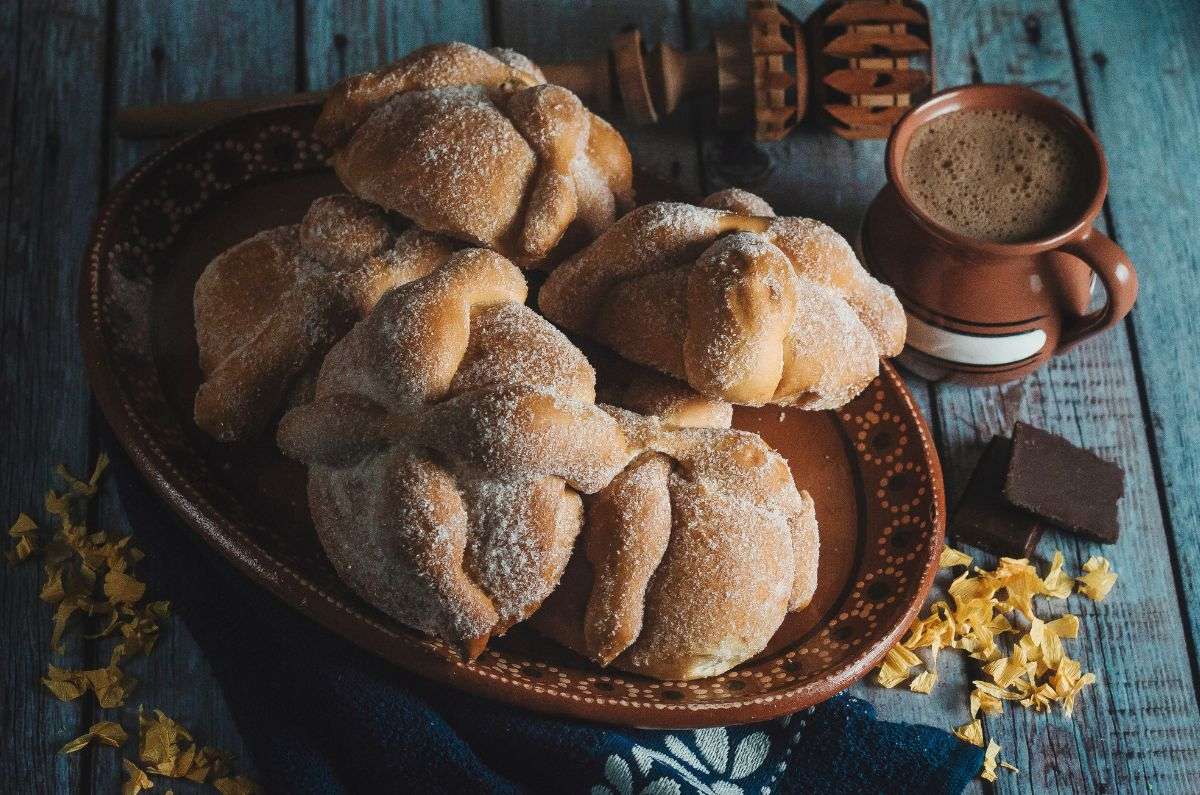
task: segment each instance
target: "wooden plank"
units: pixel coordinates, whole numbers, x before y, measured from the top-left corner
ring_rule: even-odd
[[[58,3],[0,3],[0,148],[4,152],[0,167],[0,212],[4,213],[0,244],[0,440],[0,498],[6,527],[22,509],[41,519],[44,490],[52,484],[54,464],[62,462],[82,472],[89,456],[89,404],[75,332],[75,278],[99,191],[100,163],[99,135],[103,107],[104,4],[98,0],[66,0]],[[71,792],[83,781],[81,758],[59,756],[57,748],[76,733],[90,714],[85,702],[59,703],[38,682],[49,660],[71,667],[83,664],[82,649],[76,645],[62,656],[49,654],[50,610],[37,597],[42,577],[37,562],[0,574],[0,633],[6,644],[0,664],[4,686],[0,696],[0,779],[6,792]]]
[[[461,41],[486,48],[490,40],[487,0],[459,0],[380,2],[376,0],[355,0],[349,3],[326,0],[306,0],[304,16],[305,65],[307,72],[307,88],[318,89],[327,87],[346,75],[372,69],[396,59],[425,44],[446,41]]]
[[[1200,21],[1194,3],[1161,1],[1135,4],[1069,4],[1084,83],[1097,131],[1108,152],[1110,172],[1109,207],[1114,219],[1113,231],[1142,274],[1140,294],[1132,321],[1175,550],[1175,569],[1186,597],[1193,664],[1200,646],[1200,539],[1194,529],[1200,525],[1200,458],[1194,438],[1200,426],[1200,409],[1193,397],[1200,389],[1200,341],[1192,332],[1200,288],[1195,274],[1200,267],[1200,166],[1195,157],[1195,143],[1200,133]]]
[[[115,45],[118,54],[113,65],[114,100],[118,105],[283,93],[296,87],[295,8],[289,0],[279,0],[247,6],[228,0],[207,3],[191,2],[169,6],[137,0],[120,0],[116,8]],[[253,764],[204,656],[181,620],[173,618],[151,657],[130,663],[129,671],[141,680],[132,700],[119,714],[123,726],[135,727],[137,704],[160,709],[190,728],[201,742],[230,752],[241,764],[240,770],[253,771]],[[155,148],[156,143],[114,140],[111,149],[113,182]],[[123,777],[117,753],[94,753],[91,777],[98,792],[116,791]],[[112,482],[102,492],[99,521],[106,530],[121,533],[130,531]],[[99,661],[107,659],[110,643],[104,642],[93,653]]]
[[[168,5],[148,0],[116,0],[114,99],[118,106],[208,99],[268,96],[298,89],[295,71],[295,10],[292,0],[263,0],[248,5],[231,0],[186,0]],[[161,145],[153,141],[135,142],[122,141],[112,148],[112,174],[117,178]]]
[[[236,772],[254,776],[254,760],[240,735],[222,691],[202,651],[179,616],[173,616],[163,630],[152,654],[129,662],[124,668],[140,681],[125,707],[103,713],[105,718],[117,721],[133,734],[138,724],[138,708],[159,709],[188,728],[199,743],[231,753]],[[121,753],[130,758],[136,753],[131,745],[120,752],[100,747],[92,753],[90,779],[95,793],[117,792],[125,776],[121,767]],[[137,539],[137,529],[130,526],[120,505],[115,482],[109,479],[101,492],[99,526],[114,535],[133,534]],[[97,642],[93,655],[96,665],[105,665],[111,653],[112,640]],[[163,782],[162,786],[180,792],[186,791],[176,782]],[[157,593],[151,589],[147,599],[170,598],[170,593]]]
[[[1123,791],[1192,792],[1200,771],[1200,724],[1195,719],[1197,707],[1174,583],[1167,573],[1170,557],[1158,499],[1127,332],[1120,328],[1054,361],[1051,366],[1017,384],[988,389],[938,387],[936,401],[951,494],[959,493],[980,449],[993,432],[1007,431],[1017,418],[1051,429],[1120,463],[1126,471],[1126,495],[1121,505],[1122,541],[1114,547],[1100,547],[1052,534],[1043,541],[1043,555],[1061,547],[1072,570],[1093,554],[1107,554],[1122,577],[1116,592],[1100,605],[1073,596],[1068,608],[1082,616],[1082,638],[1069,644],[1070,653],[1098,675],[1101,683],[1084,694],[1073,719],[1009,708],[1001,718],[987,720],[986,728],[1022,773],[1000,776],[998,791]],[[939,48],[938,77],[942,86],[976,80],[1025,83],[1082,111],[1070,46],[1058,3],[1028,0],[976,4],[970,17],[947,5],[929,4]],[[1108,124],[1138,129],[1137,117],[1115,103],[1109,110]],[[1147,196],[1148,213],[1163,211]]]
[[[495,11],[499,39],[496,43],[522,52],[538,62],[585,59],[598,55],[608,47],[612,35],[628,24],[638,25],[648,46],[665,40],[677,47],[684,47],[687,41],[680,3],[676,0],[654,0],[646,3],[633,0],[598,3],[565,3],[554,0],[497,0]],[[615,114],[609,118],[625,137],[636,165],[660,178],[673,181],[690,191],[699,191],[699,172],[695,130],[690,118],[686,114],[669,124],[641,127],[628,123]]]

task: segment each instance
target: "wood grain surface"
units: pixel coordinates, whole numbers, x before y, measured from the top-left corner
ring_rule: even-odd
[[[1076,61],[1093,125],[1109,154],[1111,231],[1146,277],[1130,326],[1155,454],[1151,463],[1159,472],[1164,512],[1174,555],[1172,566],[1178,588],[1183,592],[1193,665],[1200,645],[1200,533],[1200,452],[1191,434],[1200,429],[1200,369],[1200,342],[1196,320],[1200,297],[1200,218],[1196,193],[1200,183],[1200,164],[1195,156],[1196,130],[1200,129],[1200,17],[1194,4],[1159,1],[1136,5],[1108,4],[1103,15],[1082,1],[1070,4],[1068,17],[1077,45]]]
[[[987,389],[937,386],[934,398],[950,495],[959,494],[980,450],[993,433],[1007,433],[1018,418],[1052,430],[1119,463],[1126,471],[1126,495],[1121,504],[1122,541],[1106,548],[1052,532],[1042,540],[1041,555],[1060,547],[1073,569],[1095,553],[1109,556],[1122,578],[1112,597],[1098,605],[1075,595],[1067,607],[1081,616],[1083,631],[1070,647],[1088,671],[1094,669],[1101,683],[1081,702],[1072,721],[1055,714],[1013,709],[985,721],[985,734],[996,739],[1022,772],[998,781],[1000,791],[1131,791],[1188,792],[1194,788],[1200,744],[1200,722],[1188,719],[1197,709],[1176,590],[1168,572],[1170,555],[1158,499],[1127,330],[1117,329],[1087,343],[1017,384]],[[1077,57],[1057,2],[1030,1],[975,4],[971,15],[946,4],[931,4],[932,24],[941,33],[937,78],[942,86],[974,81],[1023,83],[1054,97],[1086,117],[1073,65]],[[1169,736],[1175,749],[1192,757],[1189,765],[1179,765],[1165,755],[1138,753]],[[1106,4],[1088,4],[1094,13]],[[1146,263],[1134,261],[1145,273]]]
[[[117,3],[113,29],[112,90],[116,105],[283,93],[296,87],[295,10],[291,2],[277,0],[257,4],[252,14],[235,5],[185,3],[181,4]],[[153,654],[129,667],[141,679],[134,697],[117,714],[124,726],[136,725],[137,704],[161,710],[190,728],[201,742],[228,751],[252,772],[254,767],[204,657],[182,621],[173,619]],[[111,165],[109,185],[158,147],[155,142],[130,142],[110,135]],[[90,756],[95,792],[116,792],[124,776],[118,754],[99,749]],[[130,532],[112,482],[101,492],[99,525],[112,532]],[[111,643],[99,644],[94,656],[101,662],[107,657]],[[272,46],[254,46],[254,42],[270,42]]]
[[[0,288],[0,446],[0,505],[5,506],[5,528],[19,510],[32,510],[37,517],[56,462],[82,472],[93,454],[89,401],[75,330],[74,296],[78,265],[101,192],[101,132],[104,122],[105,7],[101,0],[74,0],[56,3],[5,3],[0,6],[0,82],[5,90],[0,100],[0,147],[4,152],[0,205],[4,218]],[[37,597],[42,579],[36,564],[3,571],[0,607],[2,688],[0,692],[0,789],[19,792],[72,792],[89,786],[83,758],[57,755],[57,748],[89,723],[90,714],[84,702],[61,703],[49,696],[38,683],[47,662],[51,627],[47,607]],[[76,645],[55,659],[63,666],[83,664],[86,652]]]
[[[1151,0],[1134,4],[1103,0],[929,0],[940,86],[983,81],[1025,84],[1057,98],[1086,117],[1108,150],[1111,187],[1103,227],[1128,251],[1141,276],[1142,293],[1130,320],[1019,383],[981,390],[909,380],[938,436],[952,505],[987,439],[1021,419],[1052,429],[1122,464],[1127,474],[1120,544],[1104,548],[1052,533],[1042,542],[1042,554],[1061,548],[1073,569],[1093,553],[1109,556],[1121,578],[1109,599],[1099,605],[1072,596],[1067,608],[1082,615],[1083,633],[1069,648],[1101,681],[1081,696],[1073,720],[1011,708],[985,726],[1020,772],[971,789],[1004,792],[1200,792],[1197,647],[1200,643],[1200,456],[1190,434],[1200,431],[1200,343],[1195,319],[1200,302],[1200,16],[1190,0]],[[715,28],[741,18],[741,3],[718,0],[623,0],[619,2],[294,0],[152,3],[147,0],[0,2],[0,119],[0,184],[3,242],[0,276],[0,433],[0,503],[8,514],[39,505],[53,465],[61,461],[81,471],[94,455],[95,416],[88,400],[74,332],[75,271],[101,191],[155,146],[123,142],[108,134],[112,105],[212,97],[252,96],[327,86],[342,76],[394,59],[422,43],[453,39],[513,47],[546,62],[598,54],[622,25],[636,23],[649,43],[704,46]],[[882,141],[847,142],[807,122],[782,143],[759,144],[742,134],[718,133],[711,109],[692,101],[659,128],[635,128],[616,119],[640,165],[698,194],[734,185],[758,191],[782,212],[818,216],[852,238],[867,204],[883,182]],[[48,658],[49,615],[37,597],[39,572],[28,566],[0,574],[4,688],[0,690],[0,781],[8,792],[113,792],[120,784],[114,754],[59,755],[56,748],[96,718],[93,706],[59,703],[36,687]],[[246,750],[202,656],[180,621],[172,621],[157,652],[142,664],[137,702],[158,706],[193,727],[204,740],[244,756]],[[938,687],[930,697],[860,683],[853,692],[875,703],[881,717],[949,728],[966,720],[965,695],[974,667],[943,654]],[[126,529],[112,489],[104,490],[97,517],[110,530]],[[108,648],[90,643],[62,659],[69,665],[99,660]],[[816,1],[784,3],[803,18]]]
[[[316,90],[328,87],[343,77],[388,63],[425,44],[451,40],[464,42],[483,47],[490,46],[490,9],[486,0],[440,0],[434,3],[423,0],[395,0],[388,2],[373,0],[355,0],[348,2],[333,0],[310,0],[303,3],[302,51],[304,88]]]

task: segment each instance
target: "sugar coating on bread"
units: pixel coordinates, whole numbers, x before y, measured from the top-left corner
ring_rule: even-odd
[[[772,217],[776,215],[772,207],[763,199],[755,194],[740,188],[729,188],[710,194],[701,202],[701,206],[713,209],[723,210],[743,215],[750,215]]]
[[[519,61],[510,54],[494,55],[464,43],[451,42],[425,46],[414,51],[407,56],[383,68],[351,76],[341,81],[329,93],[315,127],[317,136],[332,146],[340,146],[374,110],[395,95],[411,91],[423,91],[453,86],[477,85],[487,88],[498,88],[506,84],[533,85],[545,81],[539,71],[535,74],[522,68]]]
[[[381,105],[333,160],[339,178],[357,195],[373,203],[407,216],[424,228],[459,238],[470,244],[496,248],[513,245],[506,237],[521,218],[522,202],[537,165],[531,147],[479,86],[453,87],[398,94]]]
[[[524,305],[525,280],[512,264],[492,252],[472,248],[456,253],[430,275],[392,291],[326,355],[313,402],[290,411],[281,424],[278,439],[285,452],[310,464],[310,503],[320,538],[339,573],[371,603],[404,623],[459,644],[470,657],[479,654],[487,639],[530,614],[552,589],[568,559],[583,516],[575,486],[596,489],[608,483],[630,457],[618,423],[590,402],[595,374],[565,337]],[[383,562],[359,554],[362,548],[388,551]]]
[[[753,403],[760,394],[774,393],[786,363],[786,342],[791,320],[798,313],[797,290],[790,263],[782,252],[756,233],[736,232],[721,237],[703,252],[689,271],[686,304],[687,329],[682,356],[686,380],[702,392],[719,395],[735,403]]]
[[[582,519],[582,504],[579,495],[567,487],[561,478],[548,476],[534,479],[470,478],[463,481],[463,490],[473,531],[468,537],[468,548],[464,557],[464,568],[496,605],[498,619],[494,632],[501,634],[514,624],[526,618],[540,606],[545,596],[547,582],[555,585],[570,556]]]
[[[788,611],[805,607],[815,593],[819,547],[815,511],[810,497],[796,488],[787,463],[755,434],[728,429],[728,414],[722,424],[719,402],[696,395],[678,383],[656,376],[635,378],[624,390],[633,405],[663,408],[663,416],[647,418],[612,406],[608,409],[634,439],[648,447],[602,491],[584,498],[587,511],[581,542],[561,584],[533,619],[539,631],[599,663],[659,678],[683,680],[720,674],[763,650]]]
[[[437,450],[463,468],[481,470],[497,477],[516,478],[556,474],[580,492],[591,493],[605,486],[628,461],[630,454],[624,430],[606,413],[593,404],[565,397],[543,387],[522,384],[502,386],[458,396],[429,409],[410,432],[417,443]]]
[[[591,403],[595,398],[595,373],[584,355],[570,343],[560,331],[540,318],[523,304],[508,302],[472,312],[469,344],[450,387],[450,396],[487,387],[521,383],[522,378],[544,385],[556,394]]]
[[[425,275],[448,256],[455,245],[445,238],[413,228],[400,233],[379,209],[348,195],[316,199],[300,224],[264,231],[218,255],[202,272],[194,290],[194,315],[203,381],[195,398],[195,420],[202,429],[224,442],[243,439],[261,432],[284,404],[290,402],[298,389],[310,384],[324,352],[360,318],[364,316],[387,289]]]
[[[636,413],[661,417],[664,422],[677,426],[694,427],[729,428],[732,424],[733,406],[727,402],[701,395],[682,382],[642,368],[638,368],[633,376],[623,387],[616,404]]]
[[[544,75],[526,58],[510,51],[483,51],[461,43],[425,47],[383,69],[350,77],[332,89],[317,125],[317,135],[334,147],[333,165],[340,179],[353,193],[415,220],[422,227],[501,252],[526,267],[545,261],[562,240],[591,240],[632,204],[632,167],[629,152],[618,132],[585,109],[577,97],[565,88],[545,84]]]
[[[591,244],[554,270],[539,293],[539,308],[552,322],[603,342],[627,358],[683,380],[702,393],[743,405],[778,404],[820,409],[840,407],[875,378],[880,357],[896,355],[903,346],[906,324],[903,311],[891,288],[876,281],[862,268],[848,243],[829,226],[810,219],[775,216],[761,199],[744,191],[728,190],[710,196],[702,207],[668,202],[646,205],[624,216]]]
[[[763,649],[786,615],[790,592],[790,574],[794,564],[787,525],[782,516],[758,511],[742,501],[705,499],[704,487],[676,476],[669,481],[673,516],[671,539],[655,577],[647,590],[644,629],[616,665],[663,678],[689,679],[720,674]],[[702,653],[697,653],[697,639],[709,641]],[[753,512],[755,521],[746,521],[746,511]]]
[[[523,304],[526,287],[519,270],[492,251],[469,249],[457,252],[426,276],[393,289],[326,355],[312,401],[288,411],[277,434],[283,451],[309,465],[309,501],[319,537],[338,573],[365,599],[398,621],[454,643],[470,658],[480,653],[489,639],[537,612],[559,583],[582,531],[598,562],[592,620],[578,618],[597,647],[582,649],[599,660],[657,676],[696,675],[733,665],[762,649],[787,610],[811,598],[803,586],[815,573],[797,570],[798,553],[796,527],[815,527],[810,501],[798,492],[785,462],[756,435],[728,430],[729,407],[659,377],[629,382],[630,400],[663,413],[653,417],[594,403],[595,373],[564,335]],[[707,544],[730,581],[714,586],[665,567]],[[680,626],[694,628],[685,644],[679,641]]]
[[[739,229],[766,229],[766,221],[750,221],[743,223],[739,217],[725,212],[674,202],[656,202],[636,208],[607,230],[592,244],[572,257],[552,272],[539,293],[539,309],[555,323],[572,331],[586,333],[599,320],[607,296],[620,285],[633,279],[687,265],[722,233]]]
[[[492,47],[485,51],[508,66],[533,76],[539,82],[546,82],[545,75],[533,61],[523,54],[511,48],[499,47]]]

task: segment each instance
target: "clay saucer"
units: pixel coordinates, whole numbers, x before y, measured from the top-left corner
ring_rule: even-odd
[[[325,162],[327,153],[309,134],[319,106],[299,103],[257,112],[194,134],[142,163],[111,193],[98,218],[83,266],[79,322],[92,389],[119,439],[155,491],[198,533],[248,576],[303,614],[403,668],[462,690],[553,714],[642,727],[694,728],[748,722],[779,716],[820,702],[865,676],[910,624],[928,591],[944,539],[945,505],[941,469],[929,431],[903,381],[889,364],[862,395],[837,413],[771,409],[738,409],[734,426],[758,432],[790,460],[796,480],[814,496],[822,535],[819,588],[811,607],[789,617],[764,653],[722,676],[688,682],[662,682],[597,667],[518,626],[471,664],[446,645],[398,625],[369,607],[340,582],[320,548],[305,506],[303,468],[283,458],[268,437],[238,445],[221,445],[200,432],[190,417],[199,374],[191,305],[194,282],[209,259],[226,247],[262,229],[298,221],[312,199],[341,189]],[[642,197],[661,197],[660,187],[647,185]]]

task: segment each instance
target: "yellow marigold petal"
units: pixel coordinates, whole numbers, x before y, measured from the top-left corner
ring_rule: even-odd
[[[1077,637],[1080,629],[1080,621],[1078,616],[1071,614],[1066,614],[1045,624],[1046,628],[1055,633],[1058,637],[1063,638],[1073,639]]]
[[[1103,600],[1111,590],[1117,579],[1117,574],[1111,571],[1111,563],[1102,556],[1092,556],[1083,566],[1084,574],[1077,578],[1078,590],[1090,599],[1098,602]]]
[[[948,568],[958,566],[969,566],[973,563],[973,558],[965,553],[955,549],[947,545],[943,549],[939,561],[939,568]]]
[[[973,684],[977,690],[998,699],[1007,700],[1018,700],[1024,697],[1022,693],[1010,691],[990,682],[979,680],[974,680]]]
[[[16,542],[12,549],[6,552],[6,556],[10,565],[14,565],[25,561],[37,552],[39,539],[37,525],[31,517],[24,513],[20,513],[9,529],[9,535]]]
[[[1062,551],[1056,550],[1053,554],[1051,566],[1047,574],[1043,579],[1043,585],[1042,594],[1056,598],[1065,599],[1073,591],[1073,582],[1071,578],[1063,569],[1064,557]]]
[[[998,715],[1002,713],[1003,709],[1001,700],[992,694],[975,689],[970,696],[970,711],[972,716],[977,716],[981,713],[991,715]]]
[[[997,778],[996,770],[998,758],[1001,748],[997,742],[993,739],[989,739],[985,754],[982,771],[981,770],[980,777],[990,782],[995,782]]]
[[[100,743],[114,747],[119,747],[125,743],[128,738],[127,732],[121,725],[112,721],[101,721],[92,725],[86,733],[67,743],[60,749],[60,753],[66,754],[75,752],[87,746],[93,739]]]
[[[910,691],[929,695],[937,681],[937,672],[926,670],[913,679],[909,686]]]
[[[122,759],[122,765],[128,777],[122,786],[122,795],[137,795],[144,790],[153,788],[153,783],[142,769],[128,759]]]
[[[886,688],[892,688],[903,682],[908,676],[910,669],[921,662],[919,657],[909,649],[898,643],[889,651],[880,665],[876,678],[877,683]]]
[[[964,741],[979,747],[984,747],[984,740],[981,720],[975,719],[964,725],[954,728],[953,733]]]
[[[223,795],[256,795],[261,791],[257,783],[245,776],[240,775],[235,777],[230,777],[220,778],[213,781],[213,786]]]

